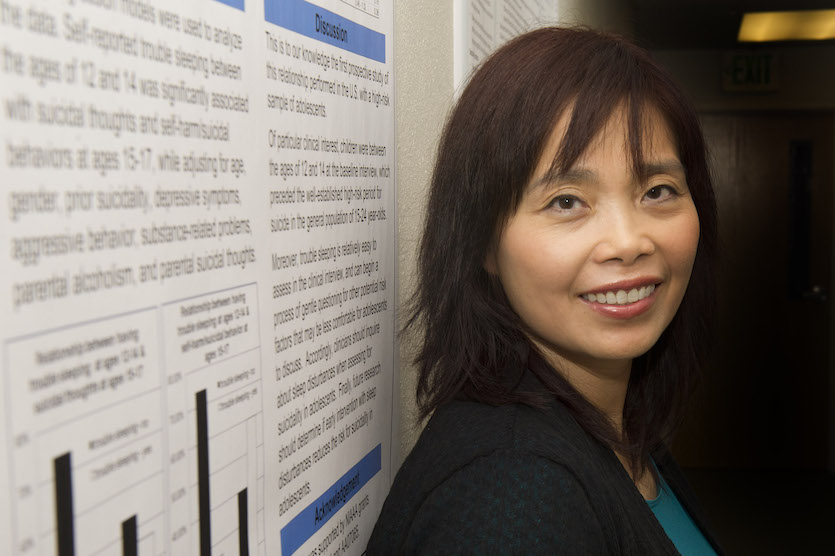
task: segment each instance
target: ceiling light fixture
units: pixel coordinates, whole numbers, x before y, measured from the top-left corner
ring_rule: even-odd
[[[798,41],[809,40],[822,40],[835,39],[835,9],[816,10],[744,13],[738,36],[738,41],[743,42]]]

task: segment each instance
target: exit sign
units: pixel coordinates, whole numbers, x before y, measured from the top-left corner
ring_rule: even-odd
[[[723,90],[731,92],[777,91],[778,87],[777,57],[774,53],[762,51],[748,51],[746,52],[728,52],[723,56],[722,72]]]

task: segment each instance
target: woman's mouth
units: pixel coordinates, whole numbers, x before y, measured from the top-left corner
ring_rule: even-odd
[[[633,288],[627,291],[623,289],[605,292],[584,294],[581,296],[588,301],[594,303],[613,305],[624,305],[634,303],[646,298],[654,292],[655,288],[655,283],[637,288]]]
[[[589,307],[598,314],[615,319],[631,319],[647,312],[653,305],[657,297],[657,291],[661,284],[643,281],[643,284],[613,284],[610,290],[601,290],[580,295],[581,300]]]

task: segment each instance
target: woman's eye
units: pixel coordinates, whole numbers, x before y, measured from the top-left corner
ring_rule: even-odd
[[[664,185],[660,185],[658,186],[654,186],[647,191],[645,195],[647,198],[654,201],[663,200],[669,197],[676,196],[677,192],[670,186]]]
[[[556,197],[551,201],[550,206],[559,210],[564,211],[569,211],[577,208],[581,206],[581,201],[576,197],[569,195],[561,195]]]

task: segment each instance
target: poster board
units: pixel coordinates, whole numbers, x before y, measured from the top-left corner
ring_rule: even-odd
[[[17,555],[78,554],[362,554],[391,481],[392,396],[394,364],[395,218],[392,3],[378,0],[195,0],[174,3],[148,0],[0,0],[1,181],[0,366],[0,498],[0,553]]]
[[[453,65],[455,90],[460,90],[472,71],[497,48],[515,36],[539,27],[556,24],[558,0],[455,0],[453,5],[454,31],[454,58]]]

